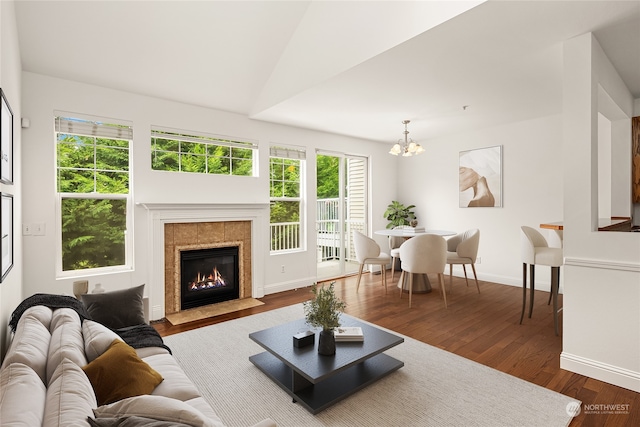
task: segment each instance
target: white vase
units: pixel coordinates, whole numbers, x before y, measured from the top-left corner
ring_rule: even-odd
[[[78,281],[74,281],[73,284],[73,292],[75,296],[77,299],[81,299],[81,295],[86,294],[88,291],[88,281],[86,280],[82,280]]]

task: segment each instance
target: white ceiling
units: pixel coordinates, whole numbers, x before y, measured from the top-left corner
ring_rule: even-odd
[[[256,1],[16,1],[16,14],[23,70],[161,98],[248,115],[255,119],[348,135],[390,143],[402,136],[404,119],[410,119],[410,137],[420,142],[443,135],[561,112],[562,82],[562,41],[592,31],[635,98],[640,98],[640,1]]]

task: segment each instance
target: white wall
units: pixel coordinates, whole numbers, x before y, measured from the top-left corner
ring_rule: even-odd
[[[538,228],[539,223],[561,221],[563,217],[562,188],[562,160],[560,154],[562,124],[560,115],[555,115],[428,141],[423,144],[426,150],[423,155],[411,158],[399,158],[402,165],[399,169],[399,198],[404,203],[417,205],[416,214],[420,223],[428,228],[453,230],[459,232],[472,228],[479,228],[481,234],[479,252],[481,263],[476,266],[479,279],[516,286],[522,286],[522,264],[520,256],[520,226],[525,225]],[[502,144],[503,156],[503,208],[460,208],[458,180],[459,152],[468,150]],[[536,278],[536,289],[550,289],[550,270],[539,266]],[[462,275],[462,267],[454,266],[454,274]],[[515,320],[520,313],[514,313]]]
[[[612,215],[612,184],[611,133],[611,121],[599,112],[598,117],[598,193],[598,218],[610,218]]]
[[[368,156],[374,173],[371,177],[373,192],[371,202],[373,229],[385,227],[382,213],[395,193],[396,168],[395,159],[387,154],[388,146],[373,142],[251,120],[245,116],[102,88],[25,72],[23,76],[23,115],[31,119],[31,127],[24,131],[25,177],[24,223],[45,223],[46,236],[24,236],[24,292],[27,296],[37,292],[62,293],[71,294],[73,279],[56,279],[55,270],[56,239],[55,192],[55,146],[53,134],[53,117],[56,110],[131,121],[134,127],[132,184],[134,203],[226,203],[263,204],[269,202],[268,161],[270,143],[305,146],[308,154],[308,176],[306,187],[309,197],[306,230],[315,231],[315,148]],[[151,171],[150,152],[150,125],[157,125],[183,130],[253,139],[259,143],[259,177],[239,177]],[[310,285],[316,278],[316,252],[312,232],[306,251],[287,255],[269,256],[268,246],[257,250],[266,259],[264,271],[256,277],[267,293]],[[132,272],[88,277],[90,289],[98,281],[108,290],[123,288],[145,283],[149,286],[165,286],[151,281],[147,245],[149,229],[146,209],[136,205],[134,222],[135,268]],[[150,305],[164,307],[163,301],[146,292],[152,298]],[[285,265],[285,273],[280,273],[280,265]]]
[[[596,40],[589,33],[564,42],[563,127],[564,199],[564,230],[565,281],[563,321],[564,330],[561,363],[562,368],[640,392],[640,233],[597,232],[598,189],[597,176],[598,113],[603,109],[598,100],[598,91],[601,86],[628,119],[633,115],[633,99]],[[629,151],[627,165],[632,164]]]
[[[567,42],[564,110],[561,114],[423,142],[426,153],[420,157],[398,159],[402,166],[398,168],[398,199],[405,204],[416,203],[419,222],[427,227],[459,231],[478,227],[481,231],[479,255],[483,261],[477,267],[479,277],[484,280],[518,286],[522,284],[522,264],[520,258],[520,225],[538,227],[541,222],[564,221],[565,266],[561,269],[561,285],[563,289],[563,339],[562,368],[640,392],[640,233],[597,232],[598,210],[598,113],[605,114],[610,121],[611,166],[605,169],[612,171],[610,191],[607,197],[614,215],[630,211],[630,191],[624,187],[630,182],[630,123],[634,102],[606,57],[594,40],[592,53],[591,36]],[[503,208],[458,208],[458,155],[460,151],[497,145],[503,145]],[[549,290],[550,270],[537,267],[536,288]],[[599,85],[615,103],[618,112],[597,103]],[[625,121],[620,118],[620,111],[626,115]],[[520,313],[514,312],[514,323]]]
[[[13,163],[14,185],[0,184],[0,192],[12,194],[14,198],[14,225],[13,229],[14,241],[14,265],[5,279],[0,285],[0,355],[4,354],[7,348],[9,335],[7,325],[9,317],[13,311],[22,299],[22,242],[20,221],[22,209],[22,195],[21,154],[22,150],[20,121],[21,113],[21,68],[14,8],[14,2],[0,1],[0,8],[0,59],[0,85],[6,96],[14,116],[13,124],[14,132]]]
[[[629,111],[623,111],[602,86],[598,85],[597,94],[598,116],[598,151],[597,155],[598,169],[597,177],[599,184],[597,193],[599,212],[599,218],[620,217],[627,217],[632,216],[632,201],[629,195],[632,194],[631,181],[630,154],[632,150],[632,136]]]
[[[640,226],[640,203],[635,203],[632,205],[632,209],[633,223],[635,225]],[[634,100],[633,116],[636,117],[636,116],[640,116],[640,98]]]

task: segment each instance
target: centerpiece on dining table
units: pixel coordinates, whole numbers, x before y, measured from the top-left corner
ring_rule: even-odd
[[[388,229],[404,226],[416,227],[418,223],[415,214],[412,209],[414,209],[416,205],[410,205],[406,206],[398,201],[392,201],[388,206],[383,215],[385,219],[389,221],[386,227]]]

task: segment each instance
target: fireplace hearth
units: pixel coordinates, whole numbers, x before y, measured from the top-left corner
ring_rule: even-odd
[[[181,298],[180,305],[182,311],[188,309],[231,300],[238,299],[240,294],[239,277],[239,249],[237,245],[227,247],[214,247],[180,251],[180,276]]]

